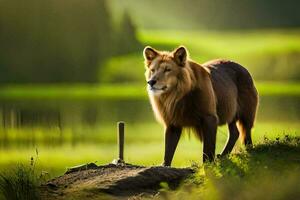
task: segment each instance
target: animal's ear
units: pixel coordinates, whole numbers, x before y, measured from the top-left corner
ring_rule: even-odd
[[[185,66],[186,61],[187,59],[187,55],[188,53],[185,47],[183,46],[181,46],[179,47],[173,51],[173,56],[176,63],[181,66]]]
[[[149,46],[146,46],[144,49],[143,53],[145,61],[150,62],[157,57],[159,53],[157,52],[158,51]]]

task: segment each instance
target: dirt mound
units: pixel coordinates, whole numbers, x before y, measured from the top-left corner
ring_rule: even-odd
[[[51,180],[46,184],[41,187],[42,194],[42,198],[47,200],[58,199],[71,199],[76,198],[102,199],[108,197],[125,197],[143,194],[156,194],[160,187],[160,183],[164,182],[168,183],[170,188],[176,188],[181,181],[189,175],[193,173],[193,170],[188,168],[174,168],[157,166],[151,167],[146,167],[126,164],[124,165],[118,165],[110,164],[102,166],[96,166],[94,163],[90,164],[68,170],[64,175]]]

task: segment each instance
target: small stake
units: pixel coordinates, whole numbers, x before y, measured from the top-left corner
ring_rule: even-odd
[[[119,160],[122,160],[123,162],[124,158],[124,131],[125,123],[123,122],[118,122],[118,138],[119,154]]]
[[[125,123],[121,121],[119,122],[118,123],[118,134],[117,132],[118,136],[117,135],[118,139],[119,155],[118,159],[114,159],[112,163],[116,165],[125,164],[124,159],[124,135]]]

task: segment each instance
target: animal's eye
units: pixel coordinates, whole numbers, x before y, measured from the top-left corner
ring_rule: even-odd
[[[167,68],[163,71],[166,72],[170,72],[172,70],[168,68]]]
[[[152,74],[155,70],[153,69],[151,69]]]

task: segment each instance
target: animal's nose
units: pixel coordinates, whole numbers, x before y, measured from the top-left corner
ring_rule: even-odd
[[[157,81],[152,79],[147,82],[152,88],[156,83]]]

